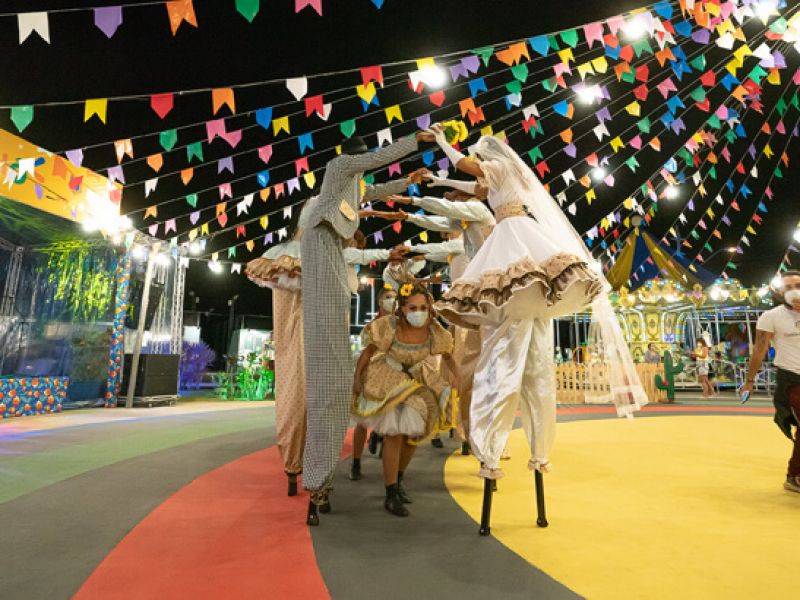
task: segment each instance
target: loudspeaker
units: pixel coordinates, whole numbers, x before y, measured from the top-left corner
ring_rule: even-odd
[[[176,395],[178,391],[178,375],[180,355],[162,354],[140,354],[136,385],[134,395],[138,397]],[[123,374],[123,381],[121,390],[123,395],[127,393],[132,355],[126,353]]]
[[[136,329],[138,326],[143,297],[144,285],[144,281],[136,279],[132,279],[130,283],[130,299],[128,305],[125,323],[125,327],[129,329]],[[149,297],[144,329],[148,331],[151,327],[165,289],[165,285],[152,279],[149,291]]]

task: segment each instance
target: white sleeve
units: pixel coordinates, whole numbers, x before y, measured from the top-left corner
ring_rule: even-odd
[[[460,228],[457,223],[453,223],[449,218],[441,216],[434,216],[414,214],[408,214],[406,221],[420,227],[431,231],[448,232],[460,230]]]
[[[420,198],[413,198],[414,205],[434,214],[461,220],[484,223],[488,225],[494,223],[494,218],[491,212],[482,202],[476,201],[460,201],[456,202],[438,198],[425,196]]]
[[[367,265],[373,262],[379,262],[388,260],[390,252],[389,250],[381,249],[372,249],[360,250],[356,248],[349,247],[343,249],[343,253],[346,263],[353,265],[358,264],[363,265]]]
[[[463,239],[459,239],[451,240],[445,242],[439,243],[421,244],[412,246],[412,250],[425,254],[427,258],[431,255],[443,255],[464,254],[464,248]]]
[[[770,310],[763,313],[757,320],[756,329],[759,330],[770,333],[775,333],[773,314],[774,311]]]
[[[419,260],[417,261],[406,261],[411,263],[407,268],[408,273],[413,274],[411,275],[416,275],[425,268],[426,264],[426,260]]]
[[[445,186],[466,192],[470,194],[474,194],[477,185],[477,181],[467,181],[444,178],[432,175],[430,185],[434,187]]]

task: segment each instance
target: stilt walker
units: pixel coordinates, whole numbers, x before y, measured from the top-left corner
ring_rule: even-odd
[[[495,137],[482,136],[475,147],[477,161],[469,161],[447,142],[441,127],[432,128],[437,142],[458,169],[486,182],[490,206],[498,223],[464,272],[437,304],[440,315],[457,325],[481,329],[482,347],[475,374],[470,419],[472,449],[482,464],[479,475],[486,479],[480,533],[487,536],[490,532],[492,481],[504,476],[498,464],[514,422],[518,406],[531,454],[528,468],[537,472],[538,523],[545,526],[543,474],[551,470],[549,455],[554,439],[556,414],[552,319],[592,307],[593,326],[589,329],[611,375],[609,399],[617,405],[619,415],[629,415],[648,402],[606,293],[610,288],[577,233],[533,172],[507,144]]]
[[[342,242],[353,237],[359,223],[358,210],[362,199],[361,180],[364,173],[387,165],[416,150],[418,139],[433,139],[430,135],[419,133],[415,136],[369,154],[362,138],[353,137],[342,143],[342,153],[327,164],[318,200],[309,211],[307,227],[302,237],[303,275],[304,345],[307,406],[307,435],[304,456],[303,485],[311,494],[306,523],[313,526],[319,523],[317,512],[330,512],[329,496],[333,488],[332,480],[349,419],[353,366],[349,338],[350,292]],[[367,186],[362,200],[371,200],[403,189],[408,185],[404,179],[381,186]]]
[[[271,247],[263,256],[248,263],[246,271],[248,278],[259,286],[271,288],[273,305],[272,315],[276,373],[275,406],[276,438],[288,480],[288,496],[297,496],[297,477],[302,472],[303,454],[306,432],[306,401],[303,356],[303,316],[301,288],[300,240],[303,231],[299,228],[291,241]]]

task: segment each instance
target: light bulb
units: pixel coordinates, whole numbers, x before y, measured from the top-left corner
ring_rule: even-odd
[[[577,98],[580,101],[585,104],[591,104],[597,99],[602,98],[602,93],[597,85],[583,87],[576,92]]]
[[[602,180],[607,174],[606,170],[601,167],[595,167],[591,172],[591,177],[597,181]]]
[[[447,76],[445,71],[440,67],[435,65],[431,65],[424,68],[420,71],[420,79],[428,86],[434,88],[439,88],[445,85],[447,81]]]
[[[222,267],[218,261],[210,261],[208,264],[208,268],[213,272],[217,274],[221,273],[222,271]]]
[[[643,21],[640,17],[635,17],[627,22],[623,28],[626,38],[630,40],[636,40],[644,36],[647,31]]]
[[[678,189],[674,186],[670,185],[666,187],[664,194],[667,199],[675,199],[678,195]]]

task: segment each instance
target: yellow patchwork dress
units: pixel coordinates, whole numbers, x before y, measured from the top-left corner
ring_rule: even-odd
[[[414,442],[422,441],[435,433],[442,413],[448,411],[451,400],[451,389],[443,377],[434,356],[453,353],[453,337],[435,320],[431,323],[427,340],[420,344],[406,344],[397,340],[397,321],[395,316],[386,316],[376,320],[371,324],[367,333],[367,344],[375,345],[379,353],[365,369],[362,392],[353,402],[353,414],[380,435],[407,435]]]

